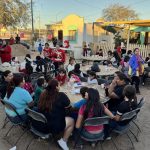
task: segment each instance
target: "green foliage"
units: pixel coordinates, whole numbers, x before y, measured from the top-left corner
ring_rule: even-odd
[[[27,25],[30,21],[31,20],[30,15],[30,3],[25,2],[22,0],[0,0],[0,24],[4,26],[5,27],[26,27]]]

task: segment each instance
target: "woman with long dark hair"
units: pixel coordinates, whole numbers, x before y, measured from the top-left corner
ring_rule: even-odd
[[[140,81],[140,76],[143,75],[144,69],[144,59],[143,61],[141,54],[140,56],[140,52],[138,48],[135,48],[134,50],[134,54],[132,56],[129,61],[129,75],[131,76],[132,80],[131,84],[133,84],[131,85],[135,84],[136,92],[139,93],[140,93],[139,87]]]
[[[10,110],[11,109],[5,108],[5,110],[7,115],[16,122],[22,121],[26,121],[27,118],[25,110],[28,107],[33,106],[33,101],[31,96],[28,91],[27,91],[24,89],[23,88],[24,83],[23,78],[23,76],[19,75],[15,75],[10,82],[7,89],[6,96],[4,99],[5,101],[9,101],[9,103],[13,104],[16,108],[16,110],[21,117],[22,119],[21,121],[20,118],[18,118],[17,114]]]
[[[85,97],[87,100],[86,104],[85,104],[82,106],[81,107],[78,114],[78,118],[76,124],[76,128],[79,129],[81,128],[82,124],[83,121],[89,118],[97,117],[101,117],[105,115],[106,114],[112,118],[114,118],[114,116],[100,101],[100,97],[99,92],[95,89],[91,88],[90,87],[85,95]],[[86,134],[88,132],[94,134],[101,134],[103,130],[103,126],[102,125],[100,126],[87,126],[82,130],[82,134]],[[88,137],[91,138],[93,137]]]
[[[64,132],[63,139],[62,137],[59,141],[58,139],[58,144],[60,145],[62,149],[67,150],[69,149],[67,145],[67,141],[73,130],[74,126],[74,121],[72,118],[68,117],[66,117],[65,110],[70,107],[70,101],[66,94],[61,92],[59,92],[59,84],[57,80],[54,79],[50,81],[46,89],[41,95],[39,101],[38,109],[40,113],[44,114],[48,121],[47,126],[46,128],[45,126],[45,131],[44,130],[42,126],[40,129],[37,130],[43,131],[41,132],[50,132],[55,135]]]

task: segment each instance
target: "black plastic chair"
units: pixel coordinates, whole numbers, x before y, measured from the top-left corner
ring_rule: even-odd
[[[139,111],[137,111],[137,115],[138,115],[138,114],[143,106],[145,102],[145,98],[143,97],[142,97],[139,102],[137,106],[138,109],[139,107]],[[137,116],[132,120],[132,121],[137,128],[139,132],[142,132],[139,126],[135,121],[137,118]]]
[[[130,124],[135,117],[137,116],[137,112],[141,111],[140,110],[140,108],[138,108],[136,109],[126,113],[121,116],[120,122],[125,121],[129,120],[128,121],[130,122],[126,125],[122,126],[117,125],[119,126],[111,131],[114,132],[118,134],[119,135],[121,135],[126,134],[131,142],[131,143],[134,149],[134,145],[131,139],[131,138],[127,132],[129,131],[134,137],[137,142],[138,142],[138,139],[135,135],[130,129]],[[113,139],[112,140],[116,148],[117,149],[118,149],[116,144],[115,143]]]
[[[23,123],[25,123],[23,119],[21,117],[17,111],[15,106],[7,101],[1,100],[1,101],[5,108],[9,109],[10,110],[15,113],[17,117],[18,117],[20,121],[16,122],[11,118],[13,117],[11,117],[7,114],[6,113],[7,118],[6,116],[5,121],[8,120],[10,121],[12,125],[10,129],[9,129],[5,135],[6,138],[10,132],[13,128],[13,127],[17,126],[21,127],[22,130],[23,128],[23,132],[18,138],[14,145],[16,145],[24,134],[25,134],[28,129],[27,127],[25,130],[25,124]],[[5,124],[6,125],[8,122]]]
[[[100,135],[99,133],[99,136],[94,137],[96,138],[89,138],[82,134],[82,132],[84,128],[84,127],[89,126],[94,126],[92,127],[97,126],[101,126],[109,123],[110,118],[107,116],[103,116],[105,117],[101,117],[89,118],[85,120],[82,127],[80,131],[80,134],[79,134],[82,139],[86,141],[91,142],[94,144],[99,142],[99,141],[103,141],[104,139],[104,131],[103,129]],[[75,140],[75,146],[74,146],[75,148],[78,142],[79,138],[78,137],[76,142]],[[86,133],[93,135],[94,134],[90,133],[89,132],[85,130],[84,132],[88,132]],[[94,146],[96,145],[92,145]]]
[[[49,133],[43,133],[39,131],[33,126],[32,121],[37,121],[44,124],[47,124],[47,120],[45,116],[42,114],[28,108],[26,110],[27,114],[31,119],[30,130],[34,135],[42,139],[47,139],[53,134]],[[35,138],[33,138],[28,145],[26,149],[27,150],[31,144],[34,139]]]

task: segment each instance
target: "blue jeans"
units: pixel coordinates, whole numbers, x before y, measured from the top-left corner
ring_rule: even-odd
[[[26,114],[22,115],[21,114],[19,118],[18,116],[12,117],[7,115],[7,116],[12,123],[17,124],[22,124],[20,123],[25,124],[26,124],[28,120],[28,118]],[[21,117],[21,118],[20,119],[20,117]]]

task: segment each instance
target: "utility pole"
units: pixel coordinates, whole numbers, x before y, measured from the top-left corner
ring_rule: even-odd
[[[39,13],[39,37],[40,39],[41,27],[41,23],[40,12]]]
[[[33,20],[34,22],[33,17],[33,1],[31,0],[31,11],[32,23],[32,50],[34,50],[34,23]]]

